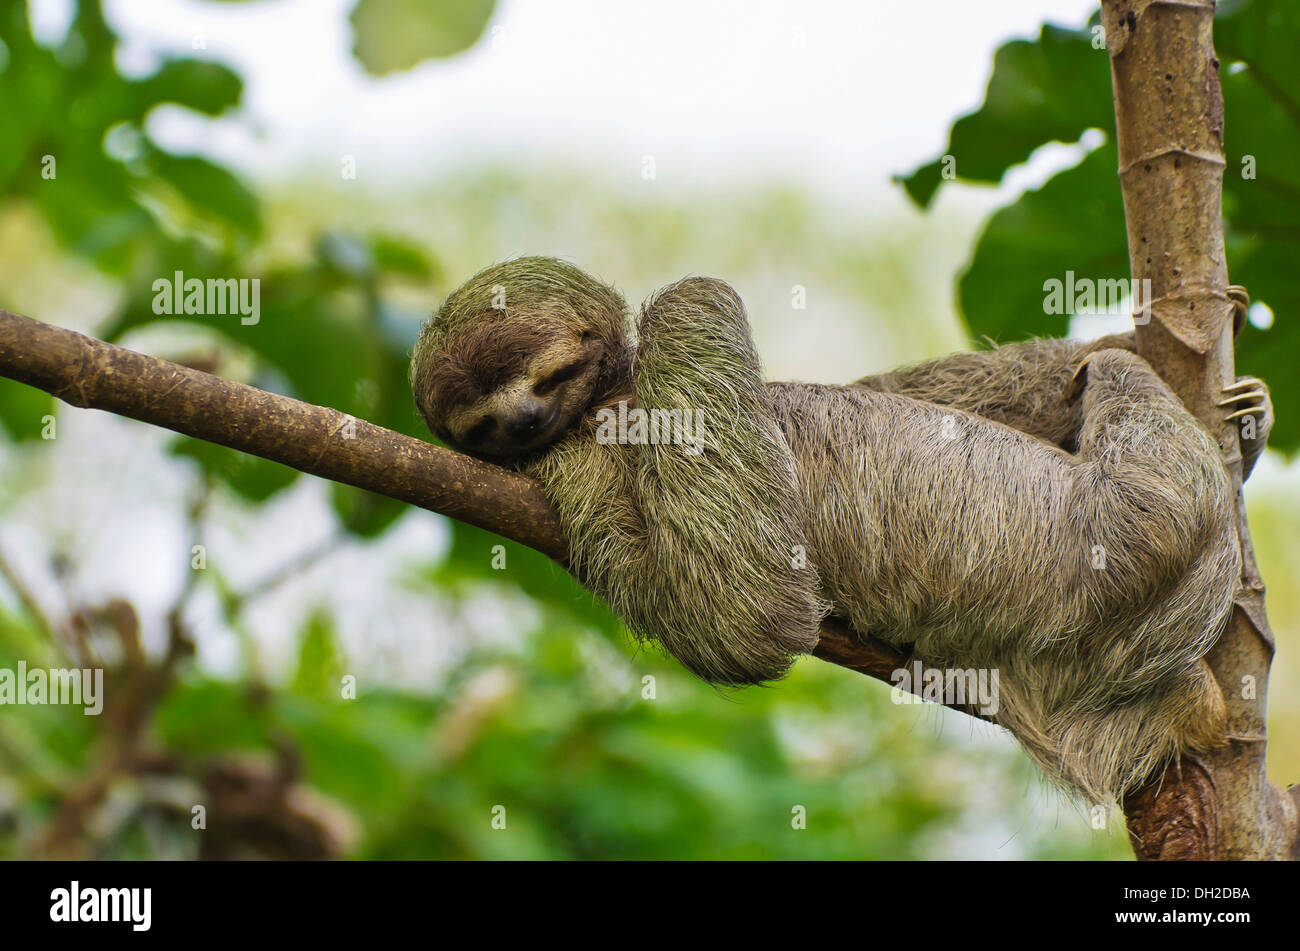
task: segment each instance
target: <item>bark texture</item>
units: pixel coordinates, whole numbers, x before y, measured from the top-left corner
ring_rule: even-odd
[[[1124,807],[1135,852],[1141,859],[1273,859],[1290,857],[1296,844],[1295,799],[1268,781],[1265,771],[1267,677],[1274,648],[1241,495],[1241,461],[1238,432],[1217,406],[1223,387],[1234,380],[1232,301],[1229,296],[1221,210],[1224,118],[1218,68],[1212,41],[1214,0],[1102,0],[1102,14],[1114,88],[1120,185],[1123,193],[1132,279],[1150,282],[1151,321],[1137,327],[1138,349],[1196,416],[1206,423],[1225,451],[1236,491],[1243,572],[1229,627],[1207,657],[1226,700],[1229,717],[1227,744],[1222,750],[1174,768],[1125,800]]]

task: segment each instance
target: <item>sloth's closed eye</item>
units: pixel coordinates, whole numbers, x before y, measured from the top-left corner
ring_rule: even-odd
[[[494,426],[496,421],[492,416],[485,416],[464,434],[463,441],[468,444],[475,443],[486,437]]]
[[[571,379],[584,369],[587,364],[586,358],[578,358],[554,371],[545,377],[534,386],[534,394],[543,395],[549,392],[559,385]]]

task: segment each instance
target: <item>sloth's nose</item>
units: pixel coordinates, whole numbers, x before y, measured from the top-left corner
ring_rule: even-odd
[[[511,435],[518,437],[535,435],[541,427],[544,414],[544,407],[542,403],[533,399],[526,399],[513,408],[506,422],[506,428]]]

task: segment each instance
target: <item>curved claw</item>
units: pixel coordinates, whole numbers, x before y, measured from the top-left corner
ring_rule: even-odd
[[[1215,404],[1221,407],[1251,399],[1262,399],[1268,394],[1262,389],[1255,389],[1249,391],[1235,394]]]
[[[1225,416],[1225,420],[1229,421],[1247,416],[1260,415],[1264,414],[1264,407],[1262,406],[1247,407]]]
[[[1072,402],[1080,396],[1087,384],[1087,370],[1096,352],[1090,352],[1083,357],[1073,374],[1066,396],[1067,400]]]
[[[1273,410],[1268,388],[1264,382],[1254,376],[1243,376],[1222,387],[1223,399],[1216,404],[1226,411],[1224,416],[1225,422],[1234,423],[1247,417],[1254,417],[1254,428],[1247,434],[1243,427],[1240,445],[1242,453],[1243,479],[1248,477],[1265,446],[1273,421]]]
[[[1243,377],[1221,388],[1226,397],[1215,405],[1221,408],[1232,408],[1232,412],[1224,416],[1227,421],[1250,415],[1266,415],[1269,405],[1269,396],[1267,386],[1256,377]]]
[[[1222,391],[1227,392],[1234,390],[1241,389],[1248,386],[1263,386],[1262,381],[1255,377],[1249,376],[1242,376],[1234,382],[1222,387]]]
[[[1234,336],[1239,334],[1246,323],[1251,302],[1249,293],[1244,286],[1232,285],[1226,289],[1226,295],[1233,305],[1234,309],[1233,317],[1234,331]]]

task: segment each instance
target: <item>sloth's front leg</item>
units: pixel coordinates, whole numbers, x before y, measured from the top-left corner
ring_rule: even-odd
[[[638,407],[652,414],[677,413],[694,422],[695,436],[689,446],[658,438],[625,447],[634,454],[633,502],[645,520],[645,535],[628,550],[605,550],[605,571],[587,579],[636,632],[654,637],[690,671],[715,684],[749,684],[777,678],[786,672],[795,655],[813,650],[820,621],[828,606],[822,603],[817,574],[802,555],[808,545],[804,523],[806,508],[791,451],[776,421],[771,395],[763,380],[743,304],[734,289],[719,280],[686,278],[652,296],[643,306],[634,369]]]

